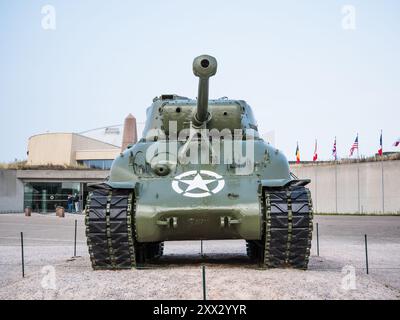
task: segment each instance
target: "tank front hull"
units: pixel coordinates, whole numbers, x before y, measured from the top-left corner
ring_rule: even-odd
[[[169,179],[141,181],[137,188],[135,218],[136,236],[138,242],[152,242],[174,240],[195,240],[240,239],[257,240],[261,238],[262,219],[260,204],[259,181],[253,177],[243,177],[230,177],[225,179],[223,188],[218,193],[199,198],[195,198],[178,193],[173,190],[173,181]]]

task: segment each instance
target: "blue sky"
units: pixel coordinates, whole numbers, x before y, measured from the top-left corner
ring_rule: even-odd
[[[145,111],[154,97],[163,93],[175,93],[191,97],[196,97],[197,80],[192,73],[191,66],[194,56],[205,53],[214,55],[219,61],[218,74],[211,80],[210,95],[216,98],[224,96],[246,100],[253,108],[262,132],[275,131],[276,146],[285,152],[289,159],[294,159],[296,141],[299,141],[302,159],[311,160],[315,141],[318,137],[320,159],[330,159],[333,140],[337,135],[339,156],[346,157],[358,131],[360,138],[360,154],[371,155],[378,150],[380,129],[384,129],[384,150],[396,150],[391,145],[400,134],[400,2],[395,0],[345,1],[334,0],[232,1],[189,1],[185,0],[153,1],[128,1],[72,0],[66,1],[0,0],[0,162],[25,158],[28,136],[48,131],[77,132],[92,128],[121,123],[128,113],[133,113],[139,121],[145,121]],[[44,30],[41,25],[43,15],[40,9],[47,4],[54,6],[56,13],[56,30]],[[356,30],[342,29],[342,6],[350,4],[356,8]]]

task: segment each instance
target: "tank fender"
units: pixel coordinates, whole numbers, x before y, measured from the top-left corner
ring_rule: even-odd
[[[102,189],[103,190],[122,189],[133,189],[137,188],[137,182],[126,181],[122,182],[115,182],[105,181],[105,182],[98,184],[88,184],[88,190],[91,191]]]
[[[298,179],[264,179],[262,180],[261,181],[261,187],[271,187],[269,188],[278,187],[298,186],[304,186],[310,183],[312,181],[309,179],[302,179],[304,180]]]

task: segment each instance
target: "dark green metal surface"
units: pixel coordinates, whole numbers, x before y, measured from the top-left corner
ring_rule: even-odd
[[[163,95],[153,100],[153,104],[147,110],[147,119],[142,139],[134,145],[127,148],[113,163],[109,179],[102,186],[94,186],[86,209],[88,242],[94,268],[117,268],[135,267],[139,263],[159,257],[162,253],[163,241],[182,240],[246,239],[249,256],[265,267],[275,267],[288,266],[306,268],[311,244],[312,216],[312,206],[309,192],[304,186],[308,181],[296,181],[291,177],[287,160],[283,154],[260,138],[256,121],[251,109],[245,101],[224,99],[209,100],[209,80],[217,71],[217,61],[211,56],[204,55],[196,58],[193,63],[193,72],[199,79],[198,98],[195,100],[175,95]],[[188,150],[197,152],[199,162],[184,162]],[[243,154],[242,163],[225,160],[235,156],[235,151]],[[235,149],[232,156],[226,147],[232,142],[234,137]],[[247,149],[250,141],[252,146],[251,155]],[[215,150],[220,150],[218,156],[213,155]],[[232,133],[232,137],[226,136],[227,132]]]

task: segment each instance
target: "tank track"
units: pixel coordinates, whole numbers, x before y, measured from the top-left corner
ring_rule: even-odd
[[[149,260],[160,257],[163,253],[163,243],[138,243],[136,240],[136,231],[133,226],[134,226],[136,203],[134,194],[132,190],[114,189],[101,187],[95,189],[89,194],[86,209],[86,215],[85,219],[87,242],[92,266],[94,270],[129,269],[137,267]]]
[[[92,267],[96,270],[123,269],[129,269],[141,266],[145,262],[162,256],[164,246],[162,242],[150,243],[137,243],[136,238],[136,231],[133,227],[135,217],[136,203],[134,194],[132,190],[127,190],[104,188],[97,188],[89,194],[86,209],[86,215],[85,219],[87,240]],[[262,267],[266,268],[289,267],[307,269],[310,252],[313,226],[313,211],[310,191],[302,186],[295,186],[279,189],[264,189],[260,203],[262,215],[262,225],[263,235],[261,241],[247,241],[247,252],[250,258],[259,262]]]
[[[263,217],[263,235],[261,241],[247,241],[247,253],[251,259],[257,261],[265,268],[276,268],[289,267],[301,269],[307,269],[310,254],[313,225],[313,209],[310,191],[302,185],[278,189],[264,189],[261,199],[261,209]]]

